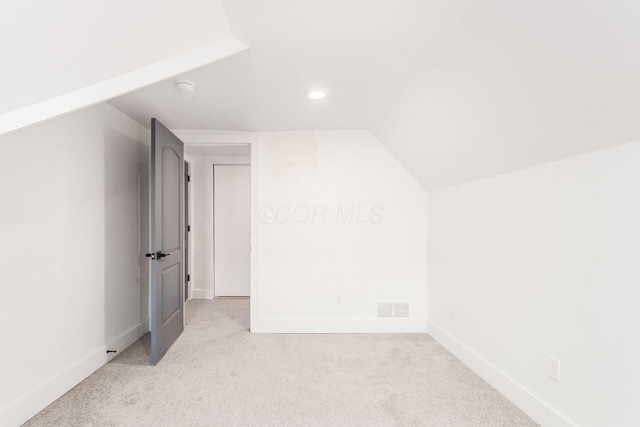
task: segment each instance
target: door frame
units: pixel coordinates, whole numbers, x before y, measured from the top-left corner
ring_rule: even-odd
[[[184,160],[184,174],[185,178],[184,199],[185,197],[184,204],[185,231],[184,229],[185,237],[185,246],[184,251],[185,255],[184,260],[185,277],[184,294],[184,300],[187,301],[191,295],[190,271],[191,251],[190,244],[191,238],[190,240],[191,208],[190,204],[191,202],[191,165],[189,161]]]
[[[251,175],[251,165],[252,161],[249,163],[215,163],[212,165],[213,169],[213,187],[212,185],[213,193],[213,203],[212,216],[213,214],[212,223],[213,245],[213,261],[214,265],[213,286],[213,297],[217,299],[216,290],[216,271],[215,267],[216,251],[216,219],[215,210],[216,206],[215,183],[215,166],[249,166]],[[249,297],[250,299],[252,290],[250,286],[249,294],[250,293]],[[253,235],[252,230],[250,230],[250,235]],[[250,260],[250,264],[253,265],[252,260]],[[251,206],[250,208],[250,217],[251,215]],[[251,194],[251,187],[250,192]]]
[[[262,332],[260,326],[261,322],[260,315],[260,269],[259,260],[260,238],[259,234],[260,222],[260,166],[261,138],[259,134],[252,133],[204,131],[194,130],[175,130],[174,132],[183,142],[187,146],[232,145],[250,145],[251,197],[251,236],[250,243],[251,247],[250,307],[250,332]]]

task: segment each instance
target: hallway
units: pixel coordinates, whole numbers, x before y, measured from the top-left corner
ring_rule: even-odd
[[[184,332],[157,367],[149,366],[148,352],[150,336],[146,336],[29,421],[25,426],[245,426],[411,426],[532,426],[537,425],[426,334],[249,334],[249,301],[245,299],[224,300],[191,300],[186,305],[186,326]]]

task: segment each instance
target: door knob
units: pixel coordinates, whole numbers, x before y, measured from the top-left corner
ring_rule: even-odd
[[[151,258],[152,260],[155,259],[155,255],[157,254],[154,253],[148,253],[144,255],[148,258]]]
[[[160,251],[159,250],[156,254],[156,259],[160,259],[168,256],[168,254],[164,254]]]

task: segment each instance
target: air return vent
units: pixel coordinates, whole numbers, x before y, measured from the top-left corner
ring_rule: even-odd
[[[393,304],[393,317],[400,318],[408,318],[409,316],[409,304],[407,303],[397,303]]]
[[[377,316],[380,318],[389,318],[393,317],[393,304],[389,303],[378,303]]]
[[[378,303],[377,308],[377,318],[409,318],[409,303]]]

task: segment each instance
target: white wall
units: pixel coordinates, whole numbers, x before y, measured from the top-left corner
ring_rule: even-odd
[[[136,123],[109,105],[102,104],[95,107],[38,124],[0,137],[0,197],[3,205],[0,211],[1,259],[0,278],[0,334],[4,351],[0,352],[0,425],[18,425],[39,411],[107,361],[106,348],[121,351],[140,336],[139,307],[146,303],[139,300],[138,267],[138,152],[146,152],[140,146],[147,132]]]
[[[640,343],[638,303],[640,296],[640,143],[633,143],[444,190],[429,193],[429,310],[430,332],[463,360],[544,425],[564,425],[562,417],[579,426],[640,426]],[[550,366],[549,354],[562,361],[561,383],[555,382],[548,377]]]
[[[368,131],[334,131],[247,133],[224,133],[201,131],[176,131],[186,145],[231,144],[251,144],[252,202],[251,332],[426,332],[427,304],[427,192]],[[186,155],[192,165],[192,239],[193,251],[192,280],[195,298],[211,298],[213,294],[212,186],[214,158],[200,155]],[[410,302],[412,318],[380,320],[376,318],[377,302]],[[274,216],[270,224],[267,218],[269,212]]]
[[[141,325],[139,334],[143,335],[150,331],[150,269],[149,260],[145,255],[150,249],[149,245],[150,239],[149,209],[150,205],[149,177],[150,133],[146,129],[140,129],[140,134],[138,146],[138,187],[139,191],[138,204],[139,231],[138,252],[138,265],[140,289],[139,297],[140,305],[139,317]]]
[[[252,246],[257,253],[253,260],[259,260],[258,279],[252,283],[252,313],[251,326],[253,332],[362,332],[425,331],[427,312],[427,193],[368,131],[320,131],[314,132],[268,133],[261,136],[259,146],[252,151],[253,173],[259,173],[259,183],[251,188],[260,192],[253,202],[254,215],[260,216],[252,231]],[[377,302],[410,302],[411,319],[376,320]],[[267,218],[270,212],[274,216],[271,224]],[[259,303],[259,310],[253,310],[255,302]]]
[[[190,289],[191,298],[200,299],[212,299],[214,295],[214,264],[213,205],[213,164],[250,164],[251,160],[250,156],[240,155],[219,155],[185,154],[185,160],[191,164],[191,193],[190,197],[191,223],[190,246],[191,250],[190,271],[191,276]]]

